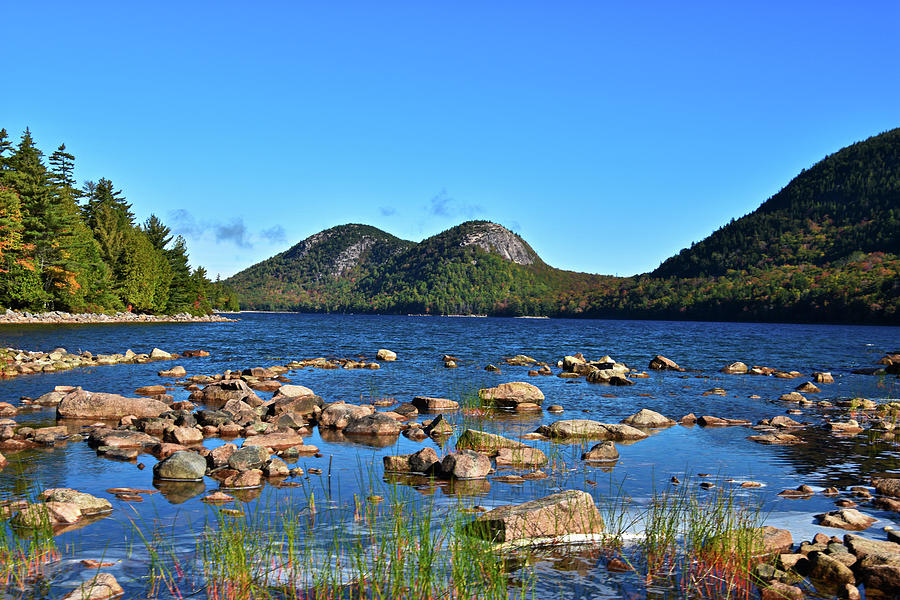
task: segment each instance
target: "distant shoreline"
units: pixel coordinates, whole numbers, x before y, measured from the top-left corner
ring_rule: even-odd
[[[70,324],[112,324],[135,323],[205,323],[236,322],[232,319],[216,314],[197,316],[186,313],[181,313],[173,315],[159,315],[139,314],[127,312],[118,312],[113,314],[93,313],[69,313],[61,311],[55,311],[40,313],[33,313],[26,311],[15,311],[7,309],[4,313],[0,313],[0,325],[15,325],[30,324],[47,325]]]

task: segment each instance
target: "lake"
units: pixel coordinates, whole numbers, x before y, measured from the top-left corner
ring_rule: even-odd
[[[138,386],[164,383],[156,372],[179,363],[190,375],[218,373],[323,356],[373,359],[378,348],[392,349],[399,357],[378,370],[302,369],[286,374],[293,383],[310,387],[327,402],[366,403],[382,397],[408,403],[415,395],[460,398],[507,381],[526,381],[539,387],[545,395],[544,407],[558,403],[566,411],[561,415],[538,412],[484,417],[464,413],[446,415],[459,434],[467,425],[515,438],[557,420],[579,418],[615,423],[645,407],[677,420],[688,413],[760,421],[797,407],[777,400],[817,371],[830,371],[836,380],[809,399],[831,401],[860,397],[882,402],[900,397],[898,378],[850,374],[854,368],[873,366],[885,353],[900,349],[900,328],[885,327],[728,323],[242,313],[235,323],[0,327],[0,346],[46,351],[59,347],[101,353],[204,349],[211,357],[77,369],[0,381],[0,400],[18,405],[20,397],[36,397],[61,384],[132,396]],[[698,490],[698,481],[714,481],[718,489],[731,486],[736,497],[758,506],[767,524],[790,529],[796,543],[820,532],[841,536],[844,531],[817,526],[813,514],[834,510],[834,499],[817,493],[806,499],[786,499],[776,494],[805,483],[816,490],[867,485],[871,474],[900,473],[898,443],[865,435],[836,437],[821,427],[826,420],[845,415],[846,409],[807,407],[793,419],[811,423],[801,434],[805,445],[765,446],[746,439],[755,432],[745,427],[672,426],[633,444],[617,444],[621,458],[613,465],[598,466],[579,460],[585,445],[530,442],[553,458],[551,477],[515,484],[492,482],[461,495],[446,487],[402,486],[429,500],[428,509],[444,516],[462,502],[488,508],[535,499],[563,489],[586,490],[600,503],[612,493],[631,497],[631,511],[639,511],[675,477]],[[114,512],[106,518],[60,536],[57,544],[70,549],[53,571],[52,592],[67,591],[86,575],[76,561],[87,557],[116,563],[108,568],[131,596],[143,592],[149,555],[137,534],[164,525],[176,551],[188,558],[195,552],[197,533],[216,510],[199,501],[204,492],[219,488],[212,478],[189,494],[153,494],[141,502],[124,502],[105,492],[110,487],[153,488],[153,457],[144,453],[133,463],[102,459],[82,441],[7,456],[11,464],[0,472],[0,502],[52,487],[70,487],[112,500]],[[381,465],[383,455],[412,453],[430,444],[440,454],[453,443],[415,442],[401,436],[381,449],[314,430],[305,442],[319,447],[322,457],[300,457],[295,464],[306,471],[300,488],[266,488],[244,511],[276,511],[293,503],[305,507],[312,490],[321,510],[348,510],[354,494],[367,495],[374,483],[388,490]],[[601,553],[580,550],[569,555],[558,550],[534,558],[529,568],[537,597],[584,598],[679,597],[680,591],[662,584],[646,589],[636,574],[610,572]],[[687,372],[655,372],[627,387],[588,384],[583,378],[528,377],[528,368],[504,365],[501,358],[524,354],[548,363],[557,374],[557,361],[579,352],[591,360],[607,355],[641,371],[657,353],[677,361]],[[721,374],[718,369],[736,360],[807,375],[801,379]],[[900,525],[898,515],[861,504],[859,509],[879,520],[865,535],[884,540],[883,525]],[[54,409],[19,414],[18,424],[55,425]],[[440,357],[446,353],[459,358],[459,368],[446,370]],[[751,480],[764,484],[758,488],[739,488],[738,483]],[[175,387],[175,400],[187,399],[188,391]],[[712,388],[723,388],[726,395],[703,395]],[[498,365],[503,373],[485,372],[486,364]],[[309,474],[309,468],[322,468],[322,475]],[[524,472],[498,468],[497,474]],[[207,439],[209,448],[223,443]]]

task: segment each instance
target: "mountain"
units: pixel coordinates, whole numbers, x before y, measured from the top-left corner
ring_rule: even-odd
[[[730,223],[666,261],[652,273],[625,278],[562,271],[546,264],[525,240],[497,223],[469,221],[417,243],[405,241],[366,225],[341,225],[312,236],[285,252],[242,271],[226,281],[242,295],[242,308],[330,312],[528,315],[579,317],[877,323],[898,324],[900,313],[900,128],[839,150],[803,172],[753,212]]]
[[[723,275],[728,271],[791,264],[823,265],[852,258],[860,253],[883,252],[900,255],[900,129],[895,129],[842,149],[805,170],[753,212],[724,226],[702,241],[663,262],[652,274],[657,277],[689,277]]]
[[[360,224],[348,224],[331,228],[313,235],[283,252],[243,270],[226,280],[241,296],[241,303],[244,308],[269,310],[302,308],[315,310],[336,309],[340,298],[347,294],[355,281],[366,276],[370,270],[387,261],[393,256],[415,245],[372,226]]]

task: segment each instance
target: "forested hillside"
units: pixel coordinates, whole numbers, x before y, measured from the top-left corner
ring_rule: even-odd
[[[578,317],[643,318],[875,323],[900,324],[900,130],[893,130],[838,151],[802,173],[753,213],[734,221],[668,260],[651,274],[623,278],[562,271],[546,265],[526,242],[501,226],[483,221],[469,221],[416,244],[401,241],[382,231],[360,225],[338,226],[309,238],[287,252],[248,269],[228,280],[243,297],[243,306],[250,308],[314,311],[452,314],[535,315]],[[365,234],[385,245],[380,253],[354,251]]]
[[[181,236],[173,237],[169,228],[153,214],[143,223],[136,223],[130,204],[109,179],[101,178],[78,186],[74,178],[75,157],[62,144],[47,158],[35,144],[30,131],[26,129],[17,144],[10,141],[6,129],[0,131],[0,307],[38,311],[47,310],[86,311],[99,312],[128,309],[138,312],[169,314],[188,312],[196,314],[209,313],[214,308],[237,308],[236,297],[224,286],[210,282],[203,267],[191,268],[185,242]]]
[[[730,270],[742,270],[792,264],[822,265],[844,261],[859,261],[865,253],[879,252],[900,255],[900,129],[895,129],[842,149],[801,173],[779,192],[751,213],[724,226],[705,239],[665,261],[651,275],[658,277],[697,277],[723,275]]]

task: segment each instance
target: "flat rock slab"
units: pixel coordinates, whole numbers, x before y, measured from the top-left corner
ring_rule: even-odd
[[[38,497],[45,502],[59,502],[76,504],[83,515],[89,515],[107,513],[113,510],[111,503],[105,499],[96,497],[89,494],[68,488],[51,488],[43,491]]]
[[[579,490],[569,490],[521,504],[502,506],[480,515],[467,529],[471,533],[494,542],[507,542],[515,540],[549,538],[575,534],[600,534],[604,532],[603,520],[590,494]]]
[[[773,445],[791,445],[805,443],[801,439],[793,435],[785,433],[773,433],[769,434],[750,436],[746,439],[759,443]]]
[[[551,438],[558,439],[576,438],[618,441],[635,441],[647,438],[648,434],[627,424],[609,424],[591,420],[581,419],[573,420],[563,420],[555,422],[546,428],[546,435]],[[544,433],[543,429],[538,433]]]
[[[259,446],[275,450],[283,450],[294,447],[299,447],[304,445],[304,441],[302,436],[292,433],[273,433],[260,435],[249,437],[243,442],[243,446]]]
[[[866,529],[878,520],[851,508],[846,508],[839,510],[814,516],[822,526],[831,527],[854,531],[860,531]]]
[[[63,397],[57,406],[57,418],[62,419],[68,418],[83,419],[118,419],[130,415],[140,418],[149,417],[157,417],[169,409],[168,405],[160,401],[146,398],[129,398],[115,394],[99,393],[94,393],[77,388]]]
[[[740,419],[733,419],[716,417],[714,416],[705,415],[697,418],[697,423],[703,426],[738,426],[751,425],[751,421]]]
[[[423,396],[418,396],[413,399],[411,404],[419,411],[425,413],[447,412],[457,410],[459,406],[458,402],[449,399]]]

